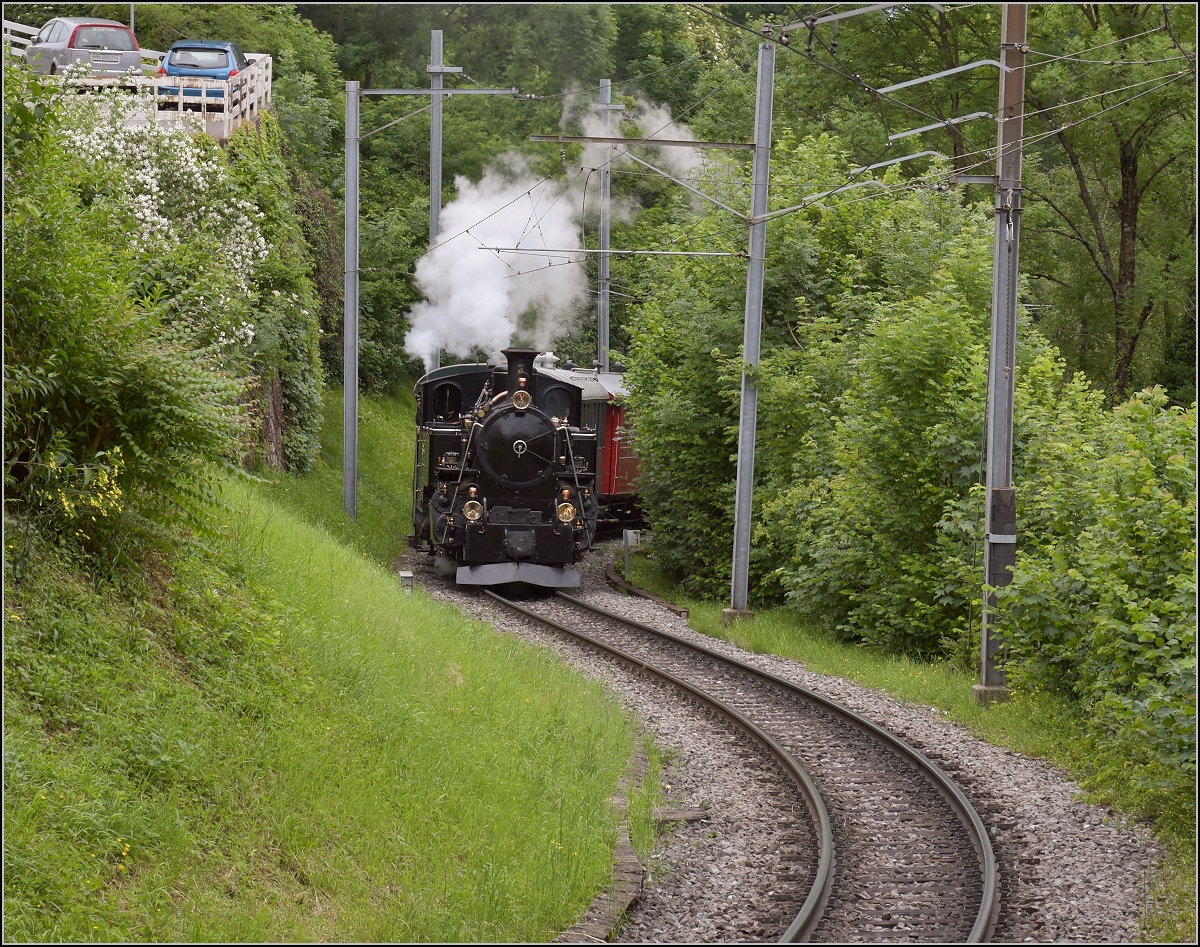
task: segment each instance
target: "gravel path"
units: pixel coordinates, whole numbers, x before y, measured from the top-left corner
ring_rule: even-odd
[[[648,602],[609,591],[602,575],[614,547],[590,555],[581,565],[581,599],[697,641],[831,697],[895,733],[943,767],[968,795],[989,828],[1002,879],[1002,910],[994,940],[1004,942],[1128,943],[1137,937],[1148,881],[1159,854],[1150,833],[1101,808],[1076,801],[1078,786],[1045,763],[981,742],[934,708],[906,704],[845,679],[807,672],[799,661],[751,653],[689,630],[684,620]],[[812,843],[802,802],[762,773],[762,767],[737,734],[662,688],[651,688],[583,649],[561,642],[537,625],[485,605],[475,593],[459,591],[435,575],[429,557],[415,552],[396,567],[414,570],[419,587],[504,630],[552,647],[587,675],[600,678],[671,755],[666,804],[683,808],[710,808],[709,819],[677,827],[660,841],[649,861],[644,895],[621,930],[620,942],[749,942],[778,939],[800,903],[778,903],[779,894],[796,888],[807,874],[806,862]]]

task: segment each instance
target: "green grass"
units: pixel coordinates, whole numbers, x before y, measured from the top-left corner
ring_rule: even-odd
[[[974,702],[970,688],[979,678],[947,663],[931,664],[842,641],[830,632],[803,624],[793,613],[781,608],[760,608],[753,619],[724,625],[720,619],[724,604],[681,597],[672,582],[657,573],[651,561],[641,554],[630,556],[630,582],[689,608],[689,625],[697,631],[730,642],[752,652],[784,656],[801,661],[811,671],[847,678],[905,701],[941,708],[946,718],[965,725],[977,738],[1052,762],[1080,781],[1088,799],[1150,823],[1167,853],[1154,887],[1142,937],[1150,941],[1196,941],[1196,812],[1194,788],[1163,790],[1138,779],[1130,766],[1085,731],[1084,717],[1065,701],[1048,694],[1015,692],[1010,701],[984,709]]]
[[[320,455],[314,470],[302,476],[275,472],[259,474],[273,485],[269,495],[304,521],[321,525],[340,541],[353,546],[379,563],[390,564],[405,547],[407,535],[411,532],[412,471],[415,442],[415,400],[407,387],[401,393],[388,395],[359,395],[359,444],[358,521],[345,514],[343,499],[343,398],[341,390],[325,391]]]
[[[648,866],[650,855],[658,837],[658,826],[653,814],[654,809],[663,805],[665,785],[663,781],[667,762],[666,753],[648,736],[643,736],[642,741],[647,763],[647,771],[640,783],[631,787],[627,809],[630,843],[643,866]]]
[[[237,483],[226,491],[233,505],[219,562],[191,548],[152,557],[146,574],[97,590],[70,564],[47,553],[20,586],[6,581],[5,689],[4,936],[9,941],[200,940],[537,941],[571,924],[608,880],[617,817],[607,802],[632,750],[633,729],[597,685],[583,682],[549,651],[500,635],[419,593],[405,594],[386,570],[270,501],[260,489]]]
[[[293,777],[307,786],[312,801],[292,840],[318,862],[325,845],[310,835],[327,820],[331,834],[343,831],[339,809],[367,829],[348,859],[358,873],[383,875],[408,892],[390,935],[359,927],[368,939],[540,939],[573,921],[608,878],[615,818],[606,801],[628,759],[633,731],[597,685],[584,683],[548,651],[504,637],[417,592],[405,596],[387,570],[365,564],[362,557],[343,547],[320,543],[318,531],[300,528],[285,512],[248,493],[244,499],[256,514],[240,520],[238,542],[256,577],[287,606],[297,642],[324,673],[321,678],[373,722],[358,756],[376,758],[374,767],[340,765],[323,784],[310,778],[303,753]],[[327,745],[335,763],[348,747],[336,738]]]

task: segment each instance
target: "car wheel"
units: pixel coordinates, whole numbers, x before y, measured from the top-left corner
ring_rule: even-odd
[[[57,70],[56,67],[56,63],[52,62],[49,69],[49,75],[56,75]]]

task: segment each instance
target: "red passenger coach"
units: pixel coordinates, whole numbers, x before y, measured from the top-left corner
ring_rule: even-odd
[[[595,369],[581,369],[568,362],[562,368],[538,367],[541,373],[582,388],[581,425],[596,431],[597,447],[597,489],[600,505],[599,536],[618,534],[622,528],[635,528],[641,525],[637,507],[635,490],[639,464],[629,445],[630,436],[625,424],[625,407],[619,400],[628,393],[622,372],[602,372]]]

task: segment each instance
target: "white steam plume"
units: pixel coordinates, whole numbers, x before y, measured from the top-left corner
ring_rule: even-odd
[[[511,341],[524,315],[535,315],[532,344],[543,349],[569,326],[570,320],[587,296],[586,270],[563,254],[535,255],[493,252],[482,247],[574,249],[582,246],[573,203],[554,182],[538,182],[521,158],[509,155],[491,164],[478,184],[456,177],[459,196],[442,210],[439,222],[443,240],[418,260],[414,279],[426,298],[412,306],[405,350],[431,368],[438,349],[464,358],[479,348],[496,358]]]
[[[693,141],[697,138],[688,126],[674,121],[668,108],[654,105],[639,97],[633,113],[641,134],[660,139]],[[702,160],[698,149],[674,146],[660,148],[660,165],[678,179],[689,180],[694,172],[700,168]]]
[[[593,137],[611,136],[620,137],[645,136],[652,139],[694,141],[697,137],[686,124],[675,122],[668,107],[653,104],[639,94],[634,105],[625,110],[611,112],[611,121],[606,132],[604,113],[596,107],[596,98],[584,93],[566,97],[561,123],[564,133],[573,123],[582,126],[584,136]],[[638,154],[678,179],[693,183],[694,174],[702,167],[703,159],[699,150],[677,146],[656,148],[657,154],[645,152],[648,144],[637,148]],[[582,163],[586,168],[599,168],[605,161],[612,160],[612,168],[646,171],[625,155],[631,146],[616,146],[610,151],[608,146],[595,143],[584,144]],[[614,218],[627,216],[629,208],[613,207]]]

